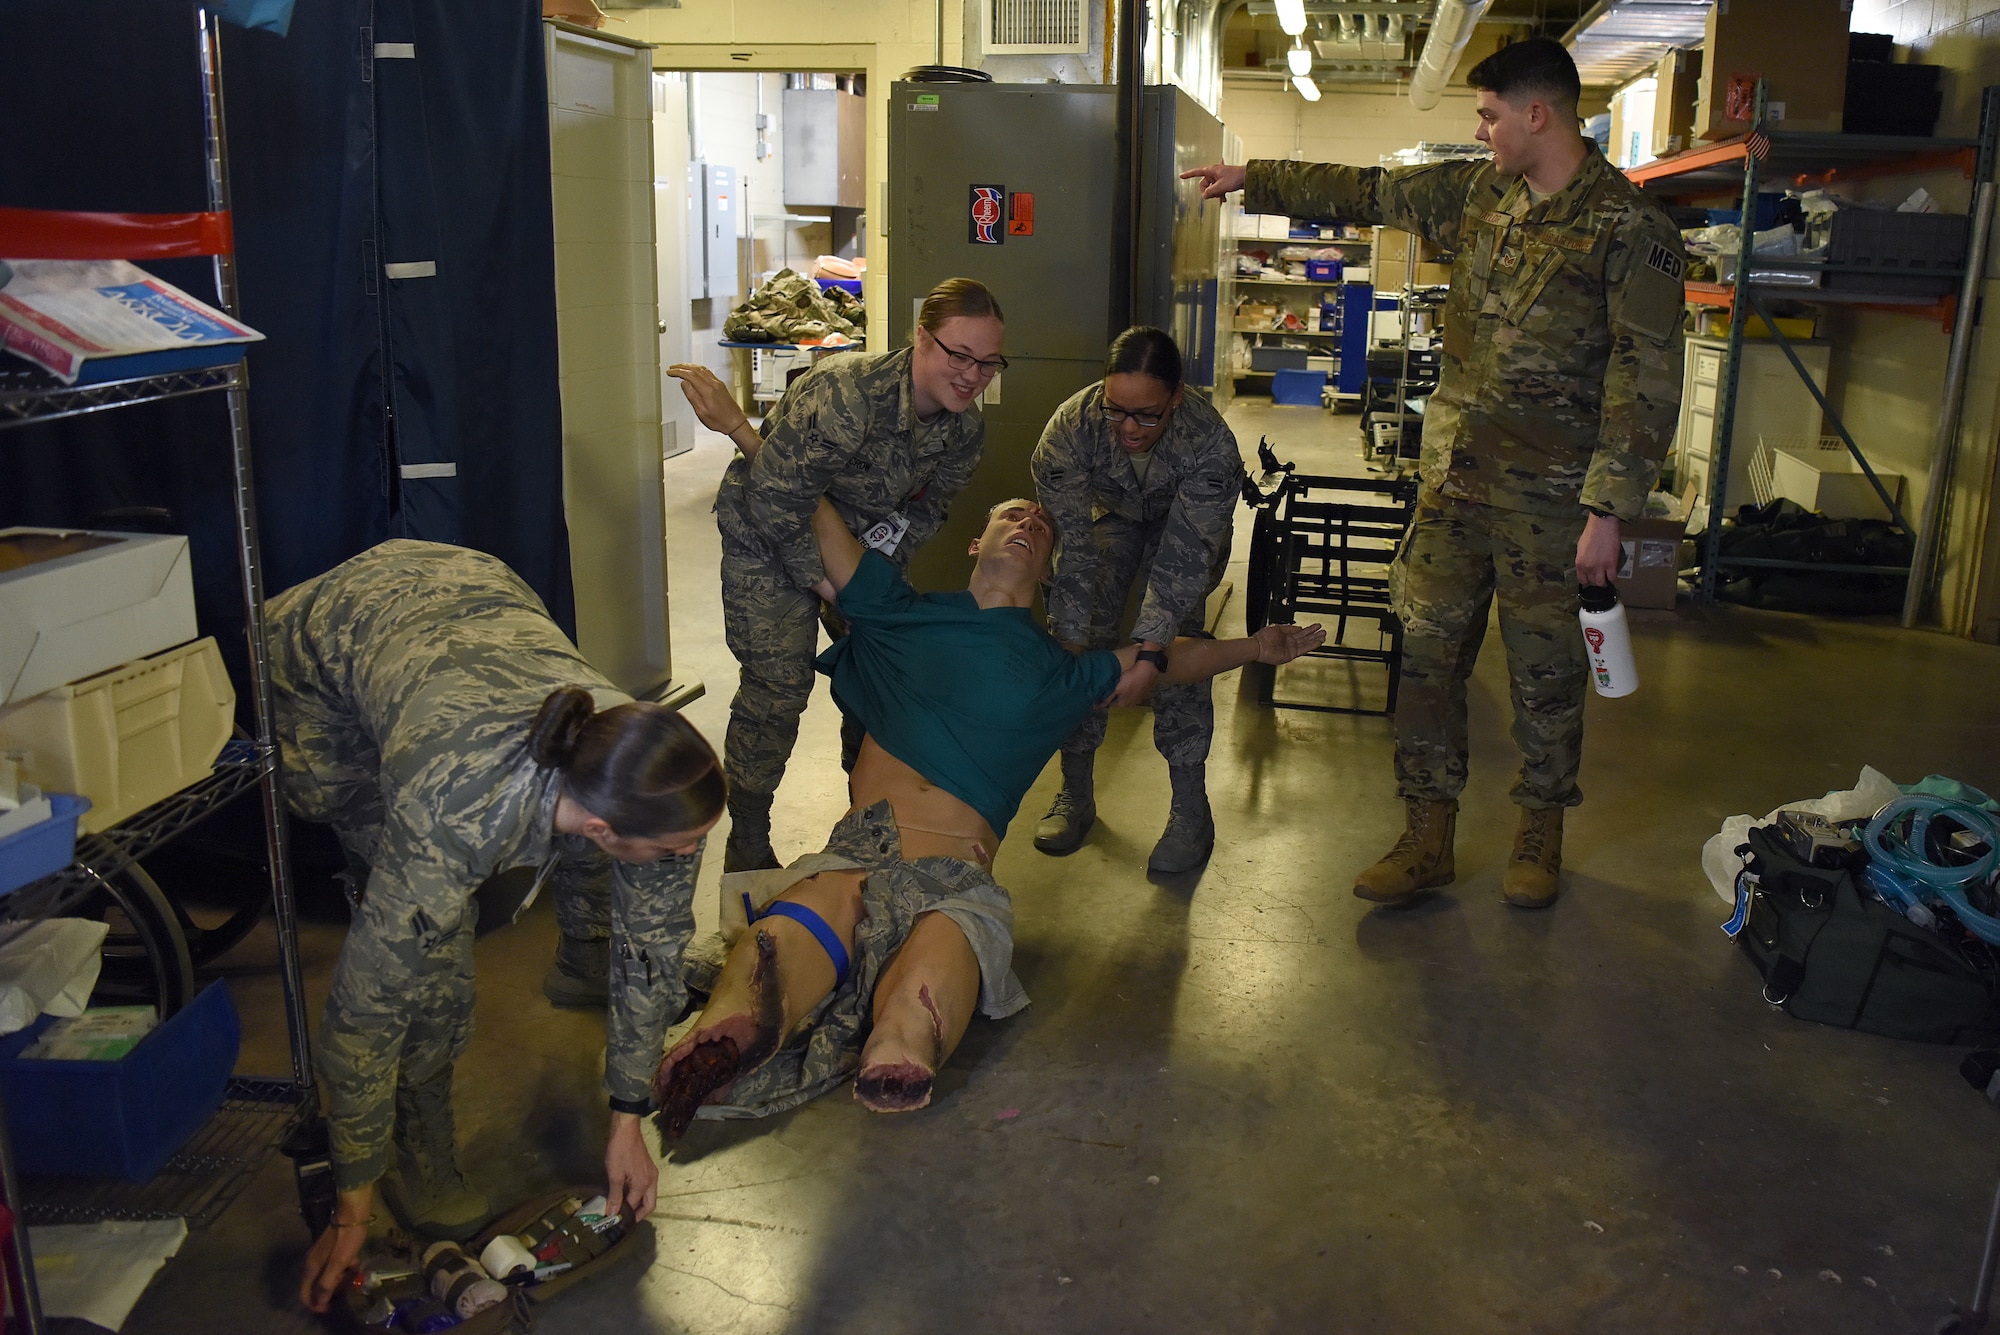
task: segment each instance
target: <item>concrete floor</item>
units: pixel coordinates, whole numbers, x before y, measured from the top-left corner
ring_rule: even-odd
[[[1101,822],[1083,851],[1060,861],[1035,853],[1027,835],[1056,787],[1053,764],[1026,802],[997,867],[1018,908],[1017,968],[1036,1004],[1011,1022],[977,1022],[923,1114],[870,1116],[843,1093],[763,1123],[700,1123],[662,1169],[661,1207],[633,1262],[545,1309],[538,1330],[561,1332],[999,1331],[1923,1331],[1969,1289],[1995,1172],[1996,1115],[1955,1074],[1958,1052],[1825,1029],[1773,1012],[1718,927],[1726,911],[1699,872],[1698,849],[1725,816],[1848,785],[1865,762],[1907,782],[1934,770],[2000,790],[1993,684],[2000,650],[1885,625],[1687,608],[1634,615],[1643,690],[1625,701],[1591,700],[1584,806],[1571,816],[1565,899],[1544,915],[1506,910],[1496,893],[1514,817],[1504,663],[1495,643],[1472,683],[1473,781],[1460,822],[1458,884],[1412,911],[1378,911],[1350,896],[1348,879],[1398,832],[1385,719],[1262,710],[1236,677],[1219,681],[1211,787],[1220,835],[1212,864],[1186,884],[1149,884],[1142,863],[1164,820],[1168,786],[1143,713],[1120,714],[1099,763]],[[461,1069],[459,1106],[470,1171],[499,1201],[599,1174],[601,1017],[550,1009],[537,990],[555,928],[541,907],[480,943],[479,1039]],[[275,1158],[244,1197],[168,1266],[127,1327],[136,1333],[311,1330],[291,1299],[304,1246],[286,1162]],[[735,669],[721,642],[710,498],[727,446],[712,436],[671,465],[675,664],[708,684],[690,716],[719,740]],[[833,709],[817,698],[776,810],[781,854],[813,850],[841,810]],[[1261,432],[1309,471],[1354,467],[1355,418],[1243,402],[1230,415],[1248,454]],[[244,1070],[278,1068],[283,1043],[266,938],[240,948],[230,973],[249,1033]],[[332,917],[304,933],[315,1010],[342,935]],[[714,913],[711,866],[699,910]]]

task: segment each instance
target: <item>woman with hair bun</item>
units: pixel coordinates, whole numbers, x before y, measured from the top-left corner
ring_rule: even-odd
[[[1148,860],[1149,872],[1174,875],[1201,867],[1213,850],[1214,826],[1205,789],[1205,765],[1214,727],[1211,683],[1165,683],[1170,643],[1178,636],[1204,635],[1206,601],[1225,571],[1244,470],[1235,436],[1204,397],[1184,394],[1181,355],[1172,337],[1158,328],[1133,327],[1112,343],[1105,376],[1057,408],[1031,458],[1039,501],[1063,536],[1047,597],[1051,632],[1067,646],[1094,651],[1137,642],[1140,660],[1122,679],[1113,703],[1132,706],[1152,691],[1155,745],[1168,762],[1173,797],[1167,825]],[[1101,711],[1086,719],[1061,748],[1062,789],[1035,832],[1035,848],[1062,856],[1080,847],[1095,820],[1093,756],[1105,737],[1106,717]],[[1128,638],[1118,634],[1129,593],[1136,585],[1143,598]]]
[[[656,1201],[657,1167],[639,1132],[666,1031],[686,1006],[681,959],[693,927],[692,900],[703,840],[723,812],[727,790],[715,751],[678,713],[621,695],[582,658],[530,589],[498,559],[462,548],[397,539],[271,599],[267,611],[284,798],[295,815],[332,826],[366,883],[331,983],[315,1053],[327,1100],[338,1201],[334,1219],[308,1253],[300,1299],[322,1312],[359,1261],[379,1180],[389,1205],[411,1231],[430,1238],[470,1239],[493,1213],[457,1166],[451,1097],[453,1064],[470,1039],[473,1011],[474,891],[497,872],[538,866],[534,895],[549,885],[564,939],[551,980],[609,1007],[605,1080],[612,1114],[605,1159],[609,1208],[644,1218]]]
[[[721,540],[721,589],[727,645],[741,666],[723,749],[730,788],[726,872],[779,866],[770,843],[770,810],[813,688],[821,600],[812,590],[827,578],[811,527],[821,496],[828,498],[855,535],[903,568],[944,521],[950,503],[971,479],[983,452],[983,422],[975,402],[1005,367],[1003,314],[994,294],[974,279],[951,278],[935,287],[920,304],[909,348],[827,356],[789,386],[757,431],[715,373],[695,364],[670,367],[704,426],[730,437],[743,452],[725,471],[715,506]]]

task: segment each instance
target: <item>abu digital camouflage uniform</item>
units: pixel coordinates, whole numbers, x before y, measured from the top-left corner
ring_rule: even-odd
[[[726,640],[741,669],[724,745],[725,770],[733,792],[767,795],[775,792],[797,737],[799,721],[812,690],[820,601],[811,590],[826,577],[810,521],[821,495],[827,496],[856,535],[899,514],[909,525],[890,555],[900,564],[934,534],[980,462],[984,425],[977,408],[919,421],[914,407],[910,349],[829,355],[793,383],[762,425],[763,446],[753,459],[736,458],[725,471],[715,506],[721,538],[721,584]]]
[[[732,1083],[725,1103],[704,1106],[697,1115],[707,1118],[764,1117],[796,1107],[835,1087],[855,1073],[874,1015],[874,996],[881,977],[924,914],[936,911],[951,919],[965,935],[981,970],[979,1011],[989,1019],[1003,1019],[1025,1008],[1030,1001],[1011,967],[1013,948],[1011,897],[984,866],[938,855],[905,859],[891,804],[885,800],[849,812],[834,828],[824,851],[798,859],[786,869],[739,874],[724,883],[730,889],[755,883],[787,889],[814,874],[845,869],[866,869],[861,891],[863,912],[856,925],[849,973],[798,1025],[790,1040],[769,1061]],[[752,897],[766,902],[784,891]]]
[[[470,1039],[473,1016],[473,892],[492,875],[519,866],[541,867],[568,933],[612,939],[605,1083],[614,1109],[645,1112],[665,1032],[686,1003],[679,964],[693,926],[692,900],[700,852],[639,865],[617,863],[588,839],[553,832],[561,777],[530,759],[526,739],[537,710],[552,689],[575,684],[591,691],[600,709],[629,702],[580,656],[519,576],[490,556],[442,544],[389,541],[269,601],[267,611],[284,795],[298,816],[333,825],[350,854],[369,868],[365,894],[340,955],[321,1025],[316,1061],[327,1089],[337,1184],[343,1191],[373,1183],[391,1164],[392,1150],[451,1144],[451,1065]]]
[[[1169,644],[1177,636],[1204,632],[1206,600],[1226,570],[1244,470],[1235,437],[1207,399],[1186,394],[1150,453],[1152,461],[1143,481],[1103,413],[1104,386],[1101,381],[1070,397],[1053,415],[1030,459],[1039,502],[1057,526],[1060,540],[1047,597],[1050,627],[1057,640],[1092,650],[1116,648],[1122,641],[1118,633],[1133,585],[1143,581],[1143,596],[1129,640]],[[1213,731],[1212,681],[1157,685],[1152,694],[1155,745],[1172,766],[1199,765],[1206,759]],[[1095,710],[1063,744],[1064,753],[1082,755],[1094,751],[1105,738],[1107,715]]]
[[[1631,521],[1639,516],[1676,424],[1681,386],[1684,251],[1671,221],[1594,149],[1567,186],[1537,204],[1522,178],[1502,176],[1490,162],[1461,161],[1391,170],[1266,161],[1248,164],[1245,210],[1375,223],[1410,231],[1455,254],[1445,324],[1441,380],[1426,412],[1417,515],[1392,573],[1394,604],[1404,626],[1404,673],[1396,720],[1399,793],[1408,799],[1455,800],[1466,776],[1465,691],[1497,588],[1524,766],[1512,797],[1528,808],[1575,805],[1587,666],[1575,613],[1575,550],[1590,509]]]

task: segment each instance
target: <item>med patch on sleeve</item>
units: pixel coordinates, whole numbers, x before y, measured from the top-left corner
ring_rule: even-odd
[[[1633,239],[1633,261],[1622,281],[1616,284],[1609,303],[1615,323],[1655,342],[1665,342],[1679,332],[1686,297],[1684,287],[1686,261],[1679,249],[1656,236],[1643,234]]]

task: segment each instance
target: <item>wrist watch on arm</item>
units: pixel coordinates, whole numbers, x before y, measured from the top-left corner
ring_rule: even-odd
[[[1137,652],[1135,661],[1151,663],[1163,674],[1168,670],[1169,662],[1167,654],[1162,650],[1157,650],[1141,648]]]

